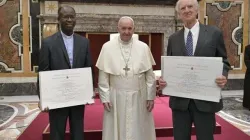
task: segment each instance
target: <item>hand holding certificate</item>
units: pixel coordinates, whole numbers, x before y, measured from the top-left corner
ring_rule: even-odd
[[[63,70],[47,71],[39,72],[39,80],[41,105],[41,109],[44,110],[47,106],[49,109],[53,109],[66,107],[80,105],[95,103],[94,102],[93,98],[92,100],[93,95],[93,91],[92,78],[91,68],[80,68],[76,69],[69,69]]]
[[[167,83],[167,87],[162,90],[163,94],[173,96],[179,97],[196,99],[215,102],[219,102],[221,95],[221,88],[216,85],[215,79],[222,74],[223,67],[222,58],[214,57],[190,57],[166,56],[162,56],[162,74],[163,78]]]

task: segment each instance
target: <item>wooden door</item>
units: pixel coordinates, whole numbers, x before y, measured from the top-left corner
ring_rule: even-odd
[[[154,65],[153,68],[155,70],[161,70],[161,55],[163,54],[162,49],[163,51],[162,47],[163,49],[163,34],[159,33],[152,33],[151,36],[151,51],[153,56],[156,63],[155,67]]]
[[[92,57],[92,61],[94,65],[94,87],[97,88],[98,86],[98,68],[96,67],[95,66],[99,55],[102,47],[104,43],[107,43],[105,42],[109,41],[109,34],[94,34],[88,33],[87,36],[88,40],[89,38],[90,44],[90,49]]]

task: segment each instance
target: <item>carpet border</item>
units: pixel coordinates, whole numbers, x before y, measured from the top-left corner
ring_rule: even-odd
[[[34,116],[34,118],[26,127],[23,131],[23,132],[19,134],[16,138],[16,140],[19,139],[19,138],[25,131],[32,123],[42,112],[39,108],[40,112],[38,113],[37,114],[35,118]]]

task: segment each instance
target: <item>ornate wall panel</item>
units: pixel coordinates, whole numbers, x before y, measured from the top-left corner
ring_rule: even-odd
[[[205,10],[205,23],[211,25],[215,25],[220,28],[223,32],[224,39],[227,51],[229,61],[231,65],[234,70],[241,70],[243,66],[242,62],[243,56],[243,30],[244,10],[244,6],[242,1],[230,2],[222,1],[220,2],[206,3]]]
[[[243,66],[242,62],[243,56],[243,28],[244,10],[244,6],[242,1],[231,2],[227,1],[220,1],[222,2],[206,3],[205,18],[205,23],[211,25],[215,25],[219,27],[223,32],[224,39],[227,51],[229,61],[231,65],[234,70],[241,70]]]
[[[21,6],[21,2],[18,0],[6,1],[8,0],[0,0],[0,18],[1,16],[0,23],[0,53],[0,71],[1,73],[20,72],[23,70],[23,58],[22,53],[23,55],[22,40],[22,23]]]

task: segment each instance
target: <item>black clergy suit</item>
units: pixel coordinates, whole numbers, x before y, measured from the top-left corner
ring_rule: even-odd
[[[185,98],[175,97],[171,96],[169,104],[173,114],[173,120],[174,132],[175,140],[190,140],[191,131],[191,127],[192,121],[196,128],[196,132],[198,140],[212,140],[213,133],[215,125],[215,112],[216,112],[222,109],[223,105],[221,99],[219,103],[212,102]],[[197,44],[193,57],[222,57],[224,65],[222,74],[227,77],[228,71],[231,68],[227,60],[227,55],[222,33],[219,29],[213,26],[204,25],[200,23],[200,27]],[[185,45],[184,36],[184,28],[170,36],[168,41],[167,56],[187,56]]]
[[[59,31],[51,36],[46,38],[42,41],[42,44],[39,55],[39,72],[42,71],[60,70],[65,69],[77,68],[92,67],[91,57],[89,45],[89,40],[79,35],[75,34],[73,36],[73,63],[71,68],[68,54],[63,40],[61,32]],[[51,133],[50,138],[52,140],[64,140],[65,131],[66,123],[67,118],[69,118],[71,134],[71,140],[83,140],[83,123],[84,109],[84,105],[80,105],[78,106],[68,107],[64,108],[49,110],[50,132]]]
[[[247,68],[245,73],[244,86],[244,91],[243,102],[243,106],[250,110],[250,45],[247,45],[245,48],[245,50],[244,61]]]

